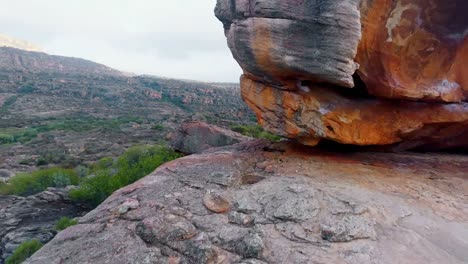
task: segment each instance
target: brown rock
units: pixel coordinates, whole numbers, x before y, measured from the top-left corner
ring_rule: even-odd
[[[223,194],[214,190],[208,190],[203,198],[203,202],[206,207],[207,208],[211,211],[217,213],[223,213],[229,211],[231,204],[230,206],[229,198],[227,197]]]
[[[468,40],[466,34],[468,2],[461,0],[448,1],[438,0],[333,0],[329,1],[307,0],[218,0],[215,13],[223,23],[229,47],[244,72],[241,82],[243,98],[256,113],[260,124],[270,132],[296,140],[307,145],[316,145],[323,138],[345,144],[366,145],[385,145],[399,143],[401,148],[447,149],[454,148],[467,148],[468,122],[467,114],[468,108],[468,70],[464,65],[468,58]]]
[[[181,152],[188,154],[200,153],[210,148],[226,146],[246,141],[252,139],[236,132],[202,122],[195,121],[182,124],[179,129],[169,135],[169,139],[173,148]]]
[[[468,147],[468,103],[452,104],[438,104],[411,102],[402,102],[373,99],[355,99],[344,96],[332,89],[317,86],[312,88],[309,93],[299,93],[282,90],[253,81],[244,77],[241,80],[243,100],[256,112],[260,124],[267,130],[279,135],[297,140],[306,145],[315,145],[318,141],[314,138],[325,138],[345,144],[366,145],[383,145],[404,142],[405,146],[412,148],[421,147],[437,149],[459,147]]]
[[[364,0],[361,5],[362,35],[355,60],[360,64],[358,73],[367,86],[369,92],[380,97],[392,98],[415,99],[433,101],[458,102],[468,100],[468,71],[466,64],[468,57],[468,39],[466,33],[468,22],[466,15],[468,8],[468,2],[464,0],[453,0],[449,1],[439,0]]]

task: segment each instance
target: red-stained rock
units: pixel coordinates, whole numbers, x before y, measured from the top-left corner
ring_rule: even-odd
[[[321,1],[317,0],[218,0],[215,13],[223,23],[229,47],[244,71],[241,82],[243,98],[256,113],[260,123],[266,130],[308,145],[315,145],[323,138],[346,144],[367,145],[379,145],[400,144],[401,148],[445,149],[454,148],[468,149],[468,71],[466,65],[468,58],[468,20],[465,14],[468,9],[468,2],[463,0],[340,0]]]
[[[468,11],[468,2],[464,0],[397,0],[364,0],[361,5],[362,37],[358,49],[356,60],[360,65],[358,73],[367,86],[370,93],[381,97],[425,100],[430,101],[459,102],[468,100],[468,71],[466,63],[468,59],[468,19],[466,15]]]
[[[404,148],[444,149],[458,147],[468,148],[468,103],[436,104],[407,101],[392,101],[377,99],[362,99],[356,100],[352,97],[347,97],[332,89],[319,86],[312,87],[309,93],[285,91],[253,81],[245,77],[241,77],[241,90],[243,99],[256,114],[260,124],[267,130],[278,135],[296,140],[306,145],[316,145],[320,138],[329,139],[343,144],[366,145],[384,145],[402,143]]]

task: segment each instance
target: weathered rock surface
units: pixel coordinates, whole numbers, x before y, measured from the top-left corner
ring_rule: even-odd
[[[380,97],[417,99],[421,100],[453,102],[468,101],[468,71],[466,64],[468,57],[468,19],[466,15],[468,8],[468,2],[464,0],[453,0],[449,1],[439,0],[362,0],[361,7],[362,37],[359,45],[356,60],[360,65],[358,73],[367,86],[369,92]]]
[[[0,195],[0,263],[2,263],[16,248],[21,243],[35,238],[43,243],[50,241],[55,235],[54,225],[58,219],[64,216],[72,218],[80,215],[84,209],[78,206],[69,199],[67,195],[67,190],[61,189],[49,188],[48,190],[38,194],[27,197],[11,196],[4,196]]]
[[[102,204],[80,220],[80,224],[61,232],[25,263],[252,263],[468,263],[468,196],[468,157],[459,155],[428,154],[356,153],[333,153],[284,142],[249,141],[232,146],[210,150],[168,163],[143,179],[116,192]],[[219,197],[231,205],[217,214],[206,206],[206,195]]]
[[[241,79],[243,100],[256,112],[260,124],[267,130],[278,135],[295,139],[305,145],[316,145],[320,138],[327,138],[343,144],[366,145],[377,145],[396,144],[399,149],[433,149],[468,148],[468,103],[436,104],[408,101],[398,101],[367,99],[356,100],[351,96],[346,96],[333,89],[316,86],[307,93],[286,91],[262,84],[244,77]]]
[[[202,122],[196,121],[192,121],[183,124],[174,132],[169,135],[171,147],[183,153],[189,154],[200,153],[209,148],[226,146],[246,141],[252,139],[236,132]]]
[[[364,145],[383,145],[399,143],[408,148],[424,146],[432,149],[467,148],[468,110],[468,68],[464,65],[468,58],[468,20],[465,14],[468,9],[468,2],[463,0],[446,1],[438,0],[339,0],[329,1],[307,0],[218,0],[215,12],[224,25],[229,48],[244,72],[241,82],[244,98],[257,115],[264,127],[271,132],[311,145],[317,144],[320,138],[330,139],[341,143]],[[269,87],[260,95],[257,90],[259,86]]]

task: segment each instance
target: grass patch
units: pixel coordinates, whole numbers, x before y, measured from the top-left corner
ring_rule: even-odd
[[[77,220],[73,219],[71,219],[68,217],[61,217],[56,223],[54,227],[56,231],[60,231],[64,230],[69,227],[72,226],[76,225],[78,223]]]
[[[100,119],[89,117],[82,117],[69,120],[58,120],[47,124],[39,125],[28,128],[18,129],[8,131],[0,131],[0,145],[5,144],[9,144],[18,142],[22,143],[26,143],[37,137],[41,133],[52,131],[65,131],[84,132],[96,129],[104,129],[110,131],[119,131],[121,125],[133,122],[138,123],[142,122],[142,118],[132,117],[123,117],[111,119]]]
[[[77,189],[70,191],[70,197],[74,200],[86,203],[92,206],[96,206],[104,200],[115,191],[134,182],[150,173],[165,162],[181,157],[181,154],[177,153],[168,147],[162,146],[137,146],[129,149],[122,155],[111,162],[109,159],[103,159],[93,166],[93,176],[88,177],[83,180]]]
[[[8,183],[4,183],[0,185],[0,194],[7,195],[17,195],[26,196],[35,194],[45,190],[49,187],[65,187],[69,185],[77,185],[80,179],[73,170],[65,169],[55,167],[36,171],[29,173],[21,173],[16,175],[8,180]]]
[[[5,263],[8,264],[19,264],[23,262],[31,256],[43,246],[43,244],[39,241],[35,239],[34,240],[26,241],[17,247],[11,256],[7,258]]]
[[[231,126],[231,129],[234,131],[250,137],[267,139],[273,141],[278,141],[282,138],[278,136],[265,131],[261,126],[257,125],[234,125],[236,126]]]

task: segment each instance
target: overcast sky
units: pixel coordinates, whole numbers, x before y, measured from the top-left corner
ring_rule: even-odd
[[[43,48],[45,52],[52,54],[85,58],[125,71],[141,74],[152,74],[161,76],[209,81],[238,81],[241,71],[228,50],[221,23],[216,19],[213,12],[216,0],[14,0],[0,0],[0,33],[31,42]]]

